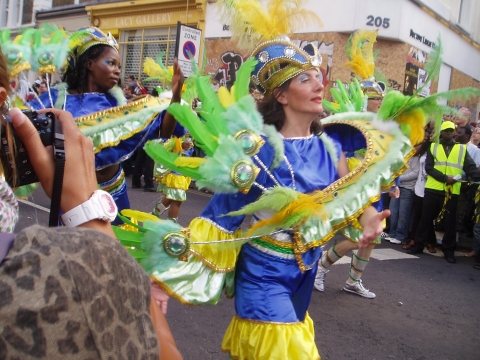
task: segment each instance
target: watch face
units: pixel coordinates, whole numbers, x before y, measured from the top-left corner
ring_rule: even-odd
[[[102,193],[100,196],[100,202],[102,206],[102,207],[109,216],[112,216],[117,214],[117,207],[113,199],[110,194],[106,193]]]

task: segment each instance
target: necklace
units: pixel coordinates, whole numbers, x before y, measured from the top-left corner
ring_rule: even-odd
[[[272,180],[276,186],[280,186],[287,187],[284,185],[280,184],[276,177],[272,174],[268,168],[260,159],[257,155],[254,155],[253,157],[259,165]],[[296,187],[295,176],[293,168],[286,155],[284,155],[284,160],[290,173],[291,177],[291,186],[293,190],[296,190]],[[270,190],[261,185],[254,181],[254,185],[261,189],[264,193]]]

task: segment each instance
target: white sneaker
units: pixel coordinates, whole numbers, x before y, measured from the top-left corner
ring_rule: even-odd
[[[328,271],[330,270],[325,270],[321,267],[318,267],[317,272],[315,279],[314,284],[315,289],[322,292],[324,291],[324,281],[326,273],[330,272]]]
[[[381,233],[381,238],[383,239],[388,237],[390,235],[388,233],[384,232]]]
[[[391,242],[393,244],[401,244],[401,241],[391,237],[386,237],[385,240]]]
[[[371,292],[367,289],[365,289],[362,283],[362,280],[360,280],[354,284],[350,284],[347,282],[342,290],[359,295],[366,298],[370,298],[371,299],[376,297],[376,295],[372,292]]]

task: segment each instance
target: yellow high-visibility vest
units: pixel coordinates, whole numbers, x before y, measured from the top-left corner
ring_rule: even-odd
[[[461,144],[454,144],[452,150],[447,158],[443,145],[436,143],[432,143],[430,149],[430,150],[434,158],[434,168],[444,174],[448,176],[462,175],[464,162],[467,149],[465,145]],[[428,176],[425,188],[436,190],[445,191],[446,183],[440,182],[435,179],[431,176]],[[452,194],[460,195],[460,189],[461,183],[457,182],[453,184]]]

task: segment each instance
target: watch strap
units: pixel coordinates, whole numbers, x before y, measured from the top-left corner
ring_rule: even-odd
[[[113,199],[111,195],[101,190],[96,190],[90,199],[70,210],[61,216],[63,224],[67,227],[75,227],[87,222],[93,220],[97,219],[105,221],[113,221],[116,215],[117,210]],[[106,196],[104,195],[108,195],[114,207],[115,215],[107,213],[104,209],[101,202],[101,196]],[[110,215],[114,215],[111,218]]]

